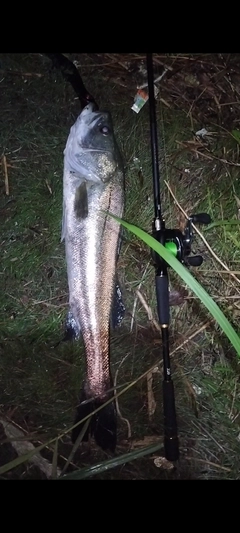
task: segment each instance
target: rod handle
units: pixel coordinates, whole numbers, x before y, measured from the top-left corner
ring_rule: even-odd
[[[156,276],[156,290],[157,306],[159,322],[161,326],[164,325],[169,325],[170,319],[169,295],[169,289],[168,276],[166,275],[161,276],[157,275]]]
[[[167,460],[172,461],[177,461],[179,458],[179,445],[177,429],[177,425],[175,405],[174,385],[172,380],[167,381],[165,379],[163,382],[163,399],[164,421],[164,440],[165,456]]]

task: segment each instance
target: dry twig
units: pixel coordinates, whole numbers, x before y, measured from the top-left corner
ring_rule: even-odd
[[[9,183],[7,165],[6,157],[4,154],[2,157],[2,161],[4,173],[5,181],[5,193],[8,197],[9,193]]]
[[[119,405],[118,397],[116,393],[117,387],[117,379],[120,368],[128,356],[130,354],[126,354],[124,358],[122,360],[117,370],[116,371],[114,379],[114,390],[115,400],[116,410],[119,417],[122,421],[126,423],[128,430],[128,434],[127,438],[130,439],[131,437],[131,427],[128,419],[124,418],[121,413]]]

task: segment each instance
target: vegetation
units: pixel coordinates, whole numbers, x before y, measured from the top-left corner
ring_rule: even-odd
[[[236,334],[234,345],[197,296],[174,269],[169,268],[170,288],[181,295],[181,304],[171,307],[170,343],[172,372],[174,381],[181,457],[177,466],[163,460],[162,364],[161,337],[158,331],[155,290],[155,273],[149,247],[135,235],[124,229],[118,272],[124,296],[126,314],[122,326],[111,335],[112,372],[117,386],[119,415],[118,446],[114,457],[98,449],[93,442],[79,446],[73,455],[70,432],[84,372],[84,352],[82,344],[61,342],[68,300],[64,247],[61,241],[63,151],[70,128],[81,109],[72,88],[41,54],[1,54],[0,59],[1,84],[0,175],[1,255],[0,362],[1,389],[0,398],[0,475],[5,479],[28,479],[60,476],[59,472],[81,478],[120,479],[239,479],[240,399],[237,337],[239,333],[240,263],[240,208],[239,155],[240,133],[239,118],[240,98],[239,55],[154,55],[156,76],[167,70],[158,86],[157,107],[160,157],[162,207],[167,227],[184,229],[186,213],[208,212],[212,218],[211,225],[200,227],[194,238],[193,253],[204,257],[202,266],[188,270],[222,310]],[[69,59],[76,61],[85,84],[102,108],[111,110],[119,144],[125,160],[126,174],[126,206],[124,218],[150,234],[153,215],[152,171],[148,103],[136,115],[131,108],[138,85],[144,82],[145,57],[134,54],[123,55],[70,54]],[[50,466],[48,473],[41,465],[41,460],[47,460]],[[32,462],[38,448],[40,462]]]

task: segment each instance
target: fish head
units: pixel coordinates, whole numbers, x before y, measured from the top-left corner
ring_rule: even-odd
[[[117,168],[121,163],[121,158],[114,135],[112,119],[109,112],[103,112],[96,109],[94,103],[89,103],[83,110],[72,127],[69,135],[64,153],[64,160],[65,168],[87,180],[95,182],[106,182],[110,180]]]

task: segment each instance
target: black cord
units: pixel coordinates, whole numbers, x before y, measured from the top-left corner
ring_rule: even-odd
[[[53,67],[60,70],[65,80],[71,84],[80,101],[82,109],[90,102],[94,103],[96,111],[99,109],[98,105],[92,95],[88,92],[83,83],[82,79],[78,70],[72,61],[70,61],[67,57],[60,53],[44,53],[43,55],[47,56],[52,61]]]

